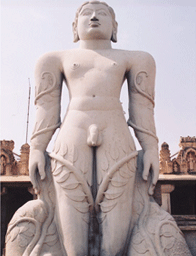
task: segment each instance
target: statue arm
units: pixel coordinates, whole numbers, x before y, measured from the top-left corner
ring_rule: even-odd
[[[36,179],[36,170],[38,169],[41,179],[45,179],[45,158],[44,153],[51,138],[55,131],[60,125],[60,108],[61,90],[63,78],[62,72],[61,63],[59,58],[51,54],[47,54],[40,58],[36,66],[35,71],[35,96],[36,114],[35,125],[31,140],[30,154],[29,167],[30,177],[32,182],[35,189],[39,192],[39,188],[38,183]]]
[[[159,171],[158,144],[158,139],[156,135],[155,125],[154,120],[154,95],[155,73],[156,69],[154,59],[148,53],[140,52],[136,58],[136,60],[129,71],[127,73],[128,86],[129,94],[129,114],[128,125],[132,127],[139,142],[141,146],[144,151],[144,157],[143,162],[144,164],[143,179],[147,180],[149,174],[150,168],[152,171],[152,181],[151,185],[149,189],[149,194],[153,194],[154,188],[158,179]]]

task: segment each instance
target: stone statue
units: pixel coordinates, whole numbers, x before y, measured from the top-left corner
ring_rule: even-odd
[[[35,70],[36,92],[35,104],[37,108],[36,123],[31,142],[29,171],[31,180],[38,195],[38,200],[29,202],[17,211],[8,227],[7,238],[7,255],[63,255],[72,256],[99,255],[103,256],[122,255],[172,255],[178,246],[181,250],[178,255],[191,255],[177,226],[170,215],[162,210],[153,200],[151,196],[158,178],[159,169],[158,148],[158,141],[156,136],[153,111],[154,99],[155,62],[150,54],[143,52],[135,52],[112,49],[110,41],[117,42],[117,25],[113,9],[105,3],[96,1],[91,1],[83,4],[78,10],[73,24],[74,42],[80,41],[79,49],[48,53],[40,58]],[[66,115],[61,124],[60,117],[60,110],[61,88],[64,80],[69,90],[70,100]],[[120,100],[120,92],[125,79],[128,83],[129,105],[129,119],[126,123]],[[60,127],[53,151],[48,156],[45,151],[54,131]],[[133,128],[143,150],[138,154],[127,124]]]

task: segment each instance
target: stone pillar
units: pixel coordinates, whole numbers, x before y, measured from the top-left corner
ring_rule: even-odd
[[[29,158],[30,146],[27,144],[23,144],[25,145],[22,145],[21,149],[21,153],[19,165],[19,174],[22,175],[28,175],[29,173],[28,168]]]
[[[166,211],[171,214],[171,209],[170,194],[175,188],[175,186],[170,184],[163,184],[161,185],[162,199],[162,205],[161,207]]]

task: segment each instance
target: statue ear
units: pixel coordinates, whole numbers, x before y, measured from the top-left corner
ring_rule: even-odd
[[[72,27],[74,38],[73,42],[75,42],[75,43],[79,41],[80,40],[79,37],[77,29],[77,25],[76,22],[74,22],[72,23]]]
[[[113,31],[112,32],[111,41],[116,43],[117,41],[117,31],[118,23],[115,21],[113,25]]]

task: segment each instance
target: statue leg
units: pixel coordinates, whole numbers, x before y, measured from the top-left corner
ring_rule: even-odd
[[[97,167],[99,188],[97,196],[101,198],[97,202],[100,206],[100,223],[102,235],[101,248],[101,255],[103,256],[124,255],[125,248],[127,239],[129,235],[131,223],[132,211],[133,191],[135,178],[136,162],[136,156],[137,154],[130,133],[123,126],[117,133],[112,135],[111,130],[105,131],[104,136],[105,136],[103,144],[97,149]],[[107,176],[109,178],[107,184],[103,190],[103,195],[100,197],[100,190],[102,190],[102,184],[106,183]],[[114,129],[116,129],[115,125]]]
[[[92,201],[90,190],[92,163],[92,149],[86,144],[86,131],[72,127],[72,129],[67,131],[62,138],[57,139],[54,151],[51,155],[52,159],[52,170],[56,193],[56,205],[55,216],[59,234],[62,240],[62,243],[68,256],[73,256],[77,255],[80,256],[88,254],[88,235],[89,211]],[[61,140],[66,137],[66,140]]]
[[[153,199],[152,197],[148,195],[149,183],[149,179],[147,182],[142,179],[143,165],[143,153],[144,152],[140,151],[137,160],[137,167],[134,192],[133,211],[132,223],[133,229],[129,245],[127,256],[142,256],[146,254],[151,255],[182,255],[191,256],[191,254],[186,243],[182,233],[175,222],[172,216],[161,208]]]

